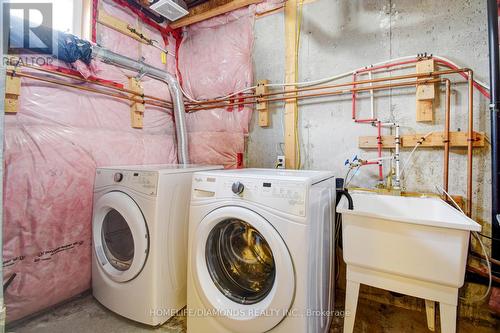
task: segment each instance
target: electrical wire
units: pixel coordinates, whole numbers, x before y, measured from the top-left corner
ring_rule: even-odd
[[[488,274],[489,278],[488,287],[485,293],[480,297],[476,299],[473,299],[468,301],[462,297],[460,298],[470,303],[480,302],[487,298],[491,289],[492,281],[492,272],[491,263],[487,253],[486,250],[485,246],[479,236],[476,232],[472,232],[472,233],[476,238],[480,244],[484,254],[488,270]]]
[[[487,264],[489,280],[488,287],[485,293],[481,297],[474,299],[468,300],[462,297],[460,299],[469,303],[475,303],[480,302],[487,298],[490,292],[492,283],[492,271],[490,259],[486,250],[486,248],[476,231],[475,233],[473,230],[472,233],[478,241],[481,247]],[[459,211],[466,217],[468,216],[464,212],[448,192],[443,188],[439,186],[435,185],[436,189],[440,191],[446,195],[452,202]]]
[[[335,281],[339,281],[338,280],[340,276],[340,263],[341,257],[340,259],[339,251],[337,251],[337,247],[340,248],[340,242],[339,244],[340,238],[340,234],[341,226],[342,218],[341,220],[342,214],[337,214],[337,217],[335,225],[335,245],[336,265],[336,274]]]
[[[183,95],[189,100],[193,102],[201,102],[193,98],[188,94],[186,93],[181,84],[179,84],[179,87]]]
[[[400,174],[400,178],[402,178],[405,172],[408,167],[412,157],[418,147],[420,147],[423,143],[433,132],[430,132],[425,135],[419,140],[418,139],[417,143],[410,153],[405,162],[403,165],[403,167]]]
[[[358,165],[354,172],[349,180],[346,179],[346,180],[345,188],[349,187],[348,186],[351,182],[355,176],[356,176],[362,165]]]
[[[347,172],[344,178],[344,182],[347,180],[349,175],[352,170],[352,169],[353,168],[349,167]],[[344,189],[345,188],[348,186],[344,185]]]
[[[266,84],[266,87],[276,87],[299,86],[305,86],[303,87],[313,86],[341,79],[350,76],[359,71],[370,68],[397,62],[419,58],[421,55],[413,55],[411,56],[407,56],[391,59],[355,69],[336,75],[315,80],[301,82],[285,83],[274,83]],[[255,85],[241,89],[234,93],[224,96],[214,98],[214,100],[225,99],[244,93],[248,91],[254,90],[258,87]],[[447,58],[434,55],[430,58],[434,58],[440,60],[455,69],[462,67]],[[201,100],[197,100],[187,94],[181,90],[186,98],[193,102],[201,103],[205,101]],[[475,82],[486,90],[490,89],[488,85],[481,81],[474,79]],[[303,0],[300,2],[303,3]]]
[[[486,235],[479,232],[477,233],[482,237],[492,240],[496,241],[500,241],[500,239],[498,238],[493,237],[489,236]]]
[[[434,56],[433,54],[432,58],[434,58],[450,64],[456,68],[453,69],[457,69],[461,67],[460,66],[451,60],[444,57],[438,56]],[[490,86],[485,83],[479,80],[475,79],[474,80],[475,82],[484,88],[488,90],[490,90]]]
[[[247,91],[253,90],[257,88],[257,85],[246,88],[245,88],[231,94],[214,98],[214,100],[222,99],[226,99],[232,97],[245,93]],[[195,99],[191,96],[186,93],[181,86],[180,89],[183,94],[186,98],[192,102],[198,103],[202,103],[205,101],[203,100],[197,100]]]
[[[300,0],[299,5],[298,12],[296,37],[295,50],[295,81],[298,81],[299,73],[299,60],[300,42],[301,30],[303,14],[303,0]],[[296,157],[296,165],[297,169],[301,169],[301,150],[299,132],[299,117],[298,113],[299,106],[298,99],[294,99],[295,107],[294,123],[295,131],[295,136],[294,140],[297,151]]]

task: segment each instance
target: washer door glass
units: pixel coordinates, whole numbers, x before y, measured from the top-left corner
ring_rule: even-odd
[[[103,221],[102,231],[101,234],[104,247],[104,252],[111,265],[118,270],[123,271],[128,270],[131,266],[134,255],[134,239],[131,230],[123,216],[116,209],[111,209],[106,215]]]
[[[94,264],[99,266],[108,277],[117,282],[124,282],[129,281],[136,277],[141,271],[145,264],[149,250],[149,237],[146,222],[141,210],[136,202],[128,195],[122,192],[114,191],[105,194],[97,200],[94,205],[93,224]]]
[[[295,292],[295,277],[293,264],[287,247],[273,223],[280,224],[283,220],[270,214],[264,217],[264,213],[238,206],[223,206],[209,212],[197,225],[196,230],[190,236],[190,272],[194,290],[200,298],[205,308],[216,313],[215,320],[231,332],[248,333],[267,332],[280,323],[290,310]]]
[[[261,233],[249,224],[241,220],[235,218],[222,221],[210,232],[207,241],[205,255],[211,278],[219,290],[227,297],[233,301],[242,304],[254,304],[263,300],[270,292],[274,284],[276,273],[276,269],[273,254],[271,248]]]

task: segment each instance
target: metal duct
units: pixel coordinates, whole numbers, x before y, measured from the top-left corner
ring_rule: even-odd
[[[136,71],[140,73],[162,81],[168,84],[169,90],[172,97],[172,101],[174,108],[174,114],[177,142],[177,148],[178,162],[181,164],[189,164],[188,146],[186,125],[185,112],[183,97],[178,81],[171,75],[167,72],[127,57],[118,54],[98,46],[93,46],[92,51],[92,56],[100,59],[105,62]]]

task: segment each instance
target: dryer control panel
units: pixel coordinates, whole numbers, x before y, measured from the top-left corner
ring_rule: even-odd
[[[215,198],[220,199],[227,198],[253,202],[281,211],[298,216],[305,216],[306,212],[307,186],[304,182],[272,179],[265,179],[259,180],[247,178],[217,177],[218,178],[201,175],[195,175],[193,179],[193,199],[202,198]]]
[[[116,170],[112,169],[96,169],[95,190],[105,187],[114,186],[127,187],[125,188],[149,195],[157,195],[158,177],[158,173],[153,171]]]

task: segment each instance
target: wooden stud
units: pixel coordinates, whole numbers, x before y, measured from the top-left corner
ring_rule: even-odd
[[[171,28],[175,29],[196,23],[205,20],[209,19],[216,16],[221,15],[234,10],[254,4],[262,2],[262,0],[234,0],[230,1],[226,0],[212,0],[205,3],[195,7],[191,9],[189,15],[176,21],[171,23],[170,26]]]
[[[467,148],[467,132],[450,132],[450,147],[461,148]],[[444,133],[434,133],[425,139],[426,140],[422,143],[422,147],[444,147]],[[419,134],[415,134],[411,135],[406,135],[402,137],[404,142],[403,147],[407,148],[414,147],[423,135]],[[485,137],[484,133],[474,132],[474,142],[473,146],[477,148],[485,147]]]
[[[18,112],[19,106],[19,98],[21,91],[21,77],[18,76],[6,75],[5,82],[5,103],[4,105],[5,113],[12,113],[14,114]],[[12,66],[7,66],[8,70],[20,72],[21,69],[18,67],[16,68]]]
[[[285,4],[285,83],[295,83],[297,78],[296,67],[297,25],[297,0],[288,0]],[[284,119],[285,125],[285,164],[288,169],[296,169],[297,167],[296,159],[297,155],[297,147],[296,140],[297,130],[296,121],[298,114],[297,104],[295,100],[287,100],[285,103]],[[286,86],[284,91],[295,90],[296,86]]]
[[[139,128],[137,129],[143,128],[143,118],[145,110],[145,104],[140,102],[132,102],[131,107],[131,127],[134,128]],[[141,94],[145,93],[144,92],[139,80],[135,78],[129,78],[129,88],[132,90]]]
[[[83,0],[82,2],[81,23],[81,33],[82,39],[87,40],[91,40],[92,36],[92,11],[93,1],[91,0]]]
[[[358,144],[359,148],[364,149],[377,149],[378,147],[378,137],[376,136],[360,136],[358,140]],[[395,148],[395,136],[386,135],[381,137],[382,147],[383,148]],[[402,138],[400,142],[403,142]]]
[[[139,34],[132,32],[131,28],[139,32],[139,29],[131,26],[126,22],[112,16],[107,13],[101,8],[99,11],[97,22],[107,27],[136,40],[147,45],[151,45],[150,44],[151,39],[146,36],[140,37]]]
[[[270,123],[268,108],[268,102],[258,102],[256,105],[256,109],[259,113],[259,126],[263,127],[267,127],[271,124]],[[256,94],[257,96],[268,93],[268,89],[267,85],[269,82],[269,80],[259,80],[257,86],[255,95]],[[259,101],[259,99],[256,100]]]
[[[416,118],[417,122],[432,122],[434,119],[434,107],[436,96],[436,85],[433,83],[429,84],[425,84],[417,85],[416,96],[416,107],[417,111]],[[417,62],[416,67],[416,73],[427,73],[435,71],[435,64],[433,59],[428,59]]]
[[[423,148],[437,148],[444,147],[444,133],[433,133],[425,139],[420,146]],[[467,132],[450,132],[450,147],[455,148],[467,148]],[[402,148],[414,148],[420,139],[426,135],[423,134],[411,134],[407,135],[402,135],[401,140]],[[363,136],[359,138],[359,148],[366,149],[376,149],[378,141],[376,136]],[[485,147],[485,137],[484,133],[474,132],[474,148],[480,148]],[[382,136],[382,144],[384,149],[395,149],[395,137],[390,135],[388,136]]]

